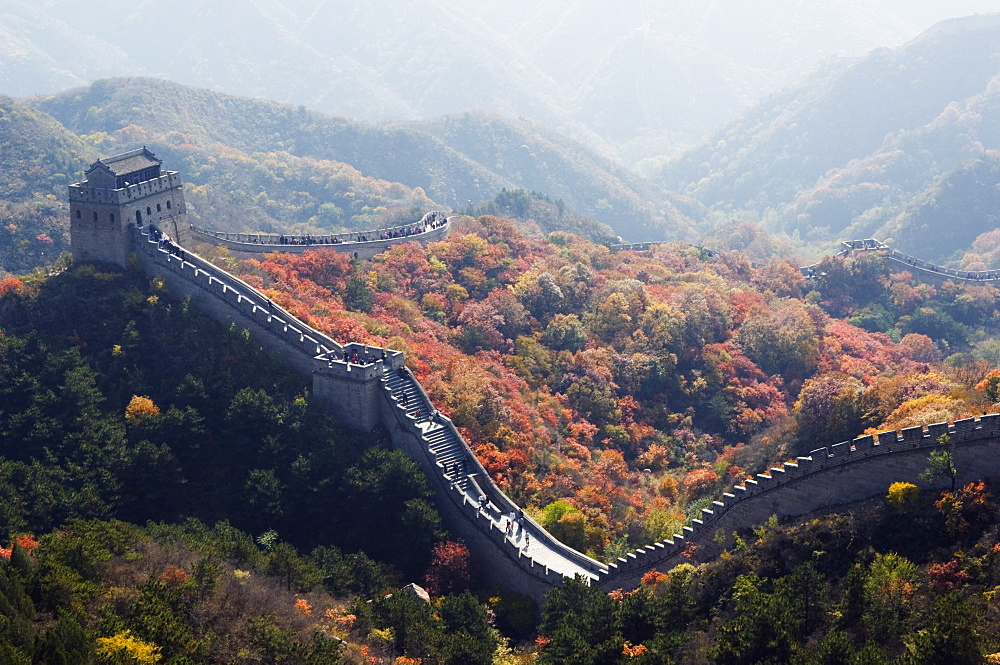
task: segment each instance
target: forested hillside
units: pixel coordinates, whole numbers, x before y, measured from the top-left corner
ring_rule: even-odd
[[[612,559],[630,548],[667,537],[710,502],[714,494],[765,466],[874,428],[906,427],[994,409],[989,387],[996,358],[997,292],[993,287],[947,284],[939,288],[911,283],[909,274],[889,275],[878,256],[825,259],[818,268],[819,279],[810,283],[791,264],[774,261],[756,268],[734,251],[708,261],[690,246],[659,246],[651,253],[615,252],[563,232],[533,241],[508,220],[487,216],[455,224],[450,238],[424,246],[412,242],[359,264],[331,251],[294,256],[271,255],[242,264],[242,277],[303,319],[339,339],[357,339],[402,350],[438,407],[456,422],[498,484],[564,541],[599,558]]]
[[[878,237],[907,252],[938,262],[956,259],[955,253],[968,247],[976,236],[992,228],[996,220],[987,205],[993,181],[987,175],[968,177],[971,173],[990,172],[998,150],[996,77],[1000,72],[1000,28],[995,17],[953,22],[952,29],[934,31],[893,52],[884,48],[853,64],[830,63],[793,88],[776,95],[718,133],[713,139],[664,167],[657,180],[666,187],[695,197],[708,207],[763,221],[767,229],[787,234],[799,242],[828,242],[851,237]]]
[[[159,653],[163,663],[223,662],[360,663],[375,655],[427,655],[449,663],[490,663],[502,637],[488,624],[484,605],[471,595],[460,595],[474,580],[465,545],[447,540],[424,476],[407,456],[345,431],[311,398],[303,381],[279,360],[266,356],[245,330],[221,327],[198,313],[190,301],[174,301],[158,279],[82,266],[53,277],[0,280],[0,543],[0,591],[0,660],[6,664],[144,662],[143,654]],[[494,591],[493,618],[511,635],[530,633],[531,603]],[[424,584],[435,597],[435,609],[397,590],[409,580]],[[364,599],[381,598],[396,588],[398,596],[369,605]]]
[[[66,204],[66,186],[72,182],[87,164],[98,157],[97,151],[51,118],[11,98],[0,96],[0,276],[4,270],[20,274],[54,261],[69,249],[68,208]]]
[[[151,79],[116,79],[96,82],[91,86],[37,101],[38,107],[79,135],[108,138],[102,149],[112,152],[143,143],[176,166],[192,184],[211,184],[231,206],[244,208],[274,199],[281,206],[295,207],[299,189],[284,190],[283,177],[273,162],[306,160],[307,164],[332,162],[333,167],[401,186],[394,198],[405,198],[408,188],[415,203],[425,196],[444,206],[463,207],[494,197],[503,187],[534,190],[564,201],[567,206],[613,227],[617,233],[638,238],[675,238],[691,234],[691,225],[706,213],[693,203],[682,213],[665,191],[563,136],[529,121],[473,111],[432,123],[372,125],[262,100],[242,98]],[[304,188],[301,222],[315,216],[320,205],[334,206],[345,213],[328,212],[330,223],[360,222],[340,186],[327,192],[314,186]],[[229,183],[224,173],[233,168],[229,161],[253,162],[272,183],[247,183],[237,176]]]

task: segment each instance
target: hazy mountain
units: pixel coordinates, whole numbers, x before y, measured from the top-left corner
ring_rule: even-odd
[[[0,9],[0,91],[16,95],[53,92],[87,83],[98,77],[149,75],[242,95],[260,96],[371,121],[421,119],[479,109],[511,116],[524,116],[629,161],[670,153],[706,135],[760,97],[789,84],[829,55],[861,55],[875,47],[896,45],[942,17],[997,9],[991,0],[925,2],[834,0],[806,8],[791,0],[750,3],[728,0],[705,3],[655,3],[627,0],[610,9],[601,3],[443,0],[374,1],[266,0],[250,3],[214,0],[180,0],[170,3],[106,1],[98,6],[47,1],[7,0]]]
[[[365,176],[421,189],[437,204],[460,208],[491,198],[503,188],[533,190],[563,201],[565,205],[607,224],[629,239],[655,239],[692,237],[692,224],[706,213],[697,203],[673,198],[663,190],[568,138],[525,119],[515,120],[487,113],[466,113],[432,122],[374,125],[267,101],[242,98],[150,79],[99,80],[94,85],[38,100],[38,106],[76,133],[84,135],[105,134],[165,147],[187,143],[224,146],[246,154],[286,152],[298,157],[347,163]],[[192,162],[192,179],[201,167]]]
[[[664,186],[692,196],[710,207],[764,220],[769,228],[816,241],[871,235],[898,241],[905,250],[940,260],[967,245],[983,230],[985,220],[963,214],[958,199],[948,205],[955,217],[945,226],[927,223],[927,200],[934,190],[949,189],[950,178],[977,170],[966,162],[989,158],[988,150],[1000,148],[998,95],[1000,91],[1000,16],[947,22],[897,50],[883,49],[855,62],[831,64],[793,88],[774,96],[737,120],[701,146],[668,164],[656,179]],[[919,230],[906,228],[919,217]]]
[[[86,165],[98,156],[97,151],[48,116],[13,99],[0,96],[0,276],[6,271],[25,273],[42,264],[52,261],[69,249],[68,216],[66,202],[66,186],[76,178]]]

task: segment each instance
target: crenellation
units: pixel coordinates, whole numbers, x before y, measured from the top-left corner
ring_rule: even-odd
[[[993,436],[1000,433],[1000,414],[984,414],[979,419],[980,433],[985,436]]]
[[[838,458],[847,455],[851,452],[850,445],[846,442],[841,442],[828,447],[828,458]]]
[[[887,451],[895,452],[898,439],[897,433],[894,431],[879,432],[877,435],[879,446],[884,446]]]
[[[924,430],[922,426],[915,426],[902,429],[901,432],[901,439],[904,444],[910,444],[912,447],[923,443],[925,436]]]
[[[974,431],[976,427],[976,422],[974,418],[967,418],[960,420],[956,420],[953,424],[955,434],[963,438],[968,438]]]

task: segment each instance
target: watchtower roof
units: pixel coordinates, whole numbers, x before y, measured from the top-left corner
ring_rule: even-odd
[[[143,147],[135,150],[99,159],[89,168],[87,172],[102,166],[115,175],[125,175],[148,168],[161,165],[163,161],[158,159],[147,148]]]
[[[96,161],[85,171],[86,185],[101,189],[121,189],[138,183],[156,179],[162,175],[160,166],[162,162],[144,146],[138,149],[103,158]]]

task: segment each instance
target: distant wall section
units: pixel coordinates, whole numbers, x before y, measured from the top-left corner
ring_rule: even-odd
[[[414,225],[358,233],[318,236],[313,242],[298,244],[278,242],[282,236],[274,234],[233,233],[216,232],[197,228],[191,233],[194,241],[225,247],[236,259],[259,258],[260,254],[267,252],[279,252],[297,254],[320,249],[329,249],[348,254],[355,259],[369,260],[396,245],[412,242],[427,243],[445,239],[450,231],[450,220],[441,213],[428,213],[422,220]],[[415,233],[379,239],[381,234],[391,234],[413,226],[419,226],[427,230]],[[428,220],[428,216],[442,215],[440,224]],[[342,242],[330,242],[331,237],[347,236]],[[376,238],[368,240],[355,240],[358,236]]]

